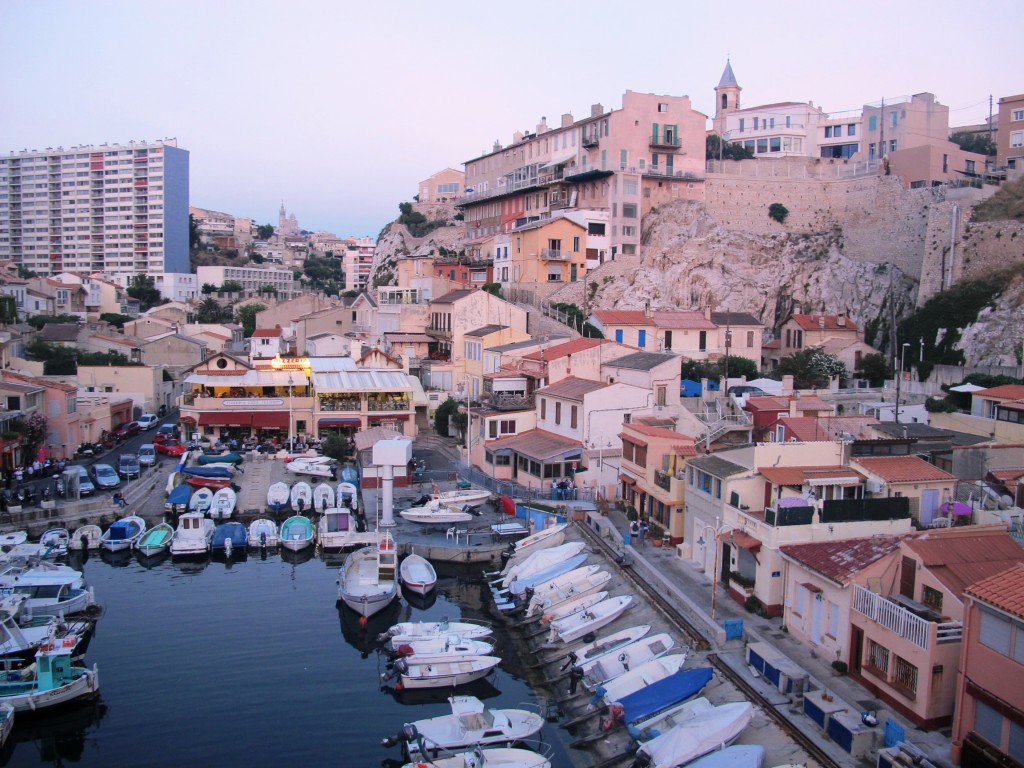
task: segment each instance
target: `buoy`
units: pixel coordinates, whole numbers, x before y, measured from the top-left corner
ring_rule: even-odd
[[[368,622],[368,618],[365,616],[361,616],[358,621],[359,625],[362,626],[366,626]]]

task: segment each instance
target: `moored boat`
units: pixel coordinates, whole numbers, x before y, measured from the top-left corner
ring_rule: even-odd
[[[337,506],[345,506],[354,512],[358,511],[359,501],[357,485],[352,482],[344,481],[338,484],[336,495],[336,502]],[[343,478],[345,475],[343,470]]]
[[[282,511],[289,501],[290,490],[287,484],[280,482],[275,482],[269,486],[267,493],[267,504],[269,509],[273,511]]]
[[[199,512],[205,514],[211,507],[214,494],[214,491],[206,487],[200,487],[193,492],[190,498],[188,508],[190,512]]]
[[[113,523],[103,534],[101,538],[101,547],[112,552],[130,550],[145,531],[147,526],[142,518],[135,515],[129,515]]]
[[[526,617],[547,613],[564,602],[607,588],[611,580],[611,575],[606,571],[601,570],[598,564],[575,569],[534,587],[527,608]]]
[[[382,642],[386,641],[394,648],[401,644],[423,639],[449,635],[464,638],[480,638],[490,636],[493,632],[492,628],[486,624],[467,622],[452,622],[445,618],[438,622],[401,622],[390,627],[388,631],[377,637]]]
[[[648,635],[651,629],[650,625],[639,625],[622,630],[579,647],[574,651],[570,651],[566,655],[569,664],[583,665],[593,661],[609,653],[613,653]]]
[[[215,527],[213,536],[211,540],[211,552],[220,553],[229,558],[235,555],[240,555],[246,553],[247,533],[245,526],[241,522],[234,521],[219,524]]]
[[[136,542],[134,547],[138,553],[145,556],[152,555],[168,550],[175,534],[175,529],[166,522],[162,522],[147,530]]]
[[[426,688],[444,688],[467,684],[485,677],[500,664],[501,658],[493,656],[459,656],[449,660],[441,659],[435,657],[419,662],[414,659],[398,659],[392,669],[380,675],[382,680],[397,679],[397,684],[406,690]]]
[[[431,563],[425,558],[412,552],[400,564],[400,576],[403,586],[416,594],[425,595],[436,587],[437,575]]]
[[[506,569],[520,562],[530,555],[537,551],[561,545],[564,541],[567,524],[559,524],[546,527],[530,535],[511,544],[509,548],[509,557],[505,564]]]
[[[231,517],[234,511],[237,500],[237,494],[231,487],[224,487],[217,490],[213,497],[210,508],[209,513],[211,517],[217,520],[225,520]]]
[[[249,526],[247,543],[250,548],[259,549],[272,549],[277,548],[279,541],[279,530],[276,522],[270,518],[260,517],[252,521]]]
[[[200,512],[191,512],[180,515],[175,534],[170,545],[171,556],[185,556],[206,555],[209,551],[215,523]]]
[[[583,682],[591,690],[627,671],[649,661],[660,657],[676,647],[676,641],[667,632],[645,637],[621,647],[613,654],[606,654],[587,662],[573,665],[583,674]]]
[[[69,543],[69,549],[79,551],[99,548],[102,535],[102,531],[97,525],[91,524],[87,524],[75,529],[71,535]]]
[[[551,640],[557,637],[563,643],[571,642],[610,623],[619,617],[632,604],[634,597],[627,595],[607,599],[590,607],[579,613],[551,623]]]
[[[478,768],[551,768],[552,764],[550,756],[526,749],[510,747],[494,747],[488,748],[476,747],[472,750],[441,757],[431,756],[428,764],[418,761],[406,764],[401,768],[423,768],[427,765],[431,768]]]
[[[11,681],[6,680],[0,681],[0,703],[9,703],[16,712],[33,711],[50,708],[76,700],[95,697],[98,693],[98,672],[95,666],[91,669],[74,666],[72,662],[72,652],[78,641],[70,636],[60,640],[54,638],[40,645],[36,655],[35,674],[31,679]]]
[[[626,696],[609,706],[609,724],[605,724],[605,730],[609,730],[614,721],[621,721],[627,725],[632,725],[645,721],[659,713],[668,711],[695,696],[709,683],[713,676],[713,672],[710,666],[683,670]]]
[[[473,515],[447,506],[440,502],[432,499],[424,505],[403,510],[399,513],[402,518],[412,522],[427,525],[448,525],[468,522],[473,519]]]
[[[302,515],[294,515],[283,522],[280,528],[279,539],[282,547],[294,553],[311,546],[314,542],[315,536],[315,530],[310,519]]]
[[[584,542],[572,542],[555,547],[544,549],[535,552],[519,562],[507,565],[500,574],[501,578],[495,580],[503,588],[507,588],[513,579],[524,577],[546,569],[553,564],[561,562],[582,552],[585,547]]]
[[[28,531],[20,530],[6,533],[0,535],[0,551],[6,552],[15,547],[25,543],[28,539]]]
[[[335,491],[328,483],[322,482],[313,489],[313,507],[316,511],[323,512],[329,508],[335,507]]]
[[[67,554],[69,548],[70,538],[70,534],[67,528],[53,528],[45,531],[40,537],[39,545],[44,548],[43,557],[50,557],[55,558]]]
[[[338,581],[338,594],[341,601],[364,617],[368,618],[386,607],[397,596],[397,552],[394,541],[389,532],[384,531],[376,545],[362,548],[349,555],[339,572]]]
[[[294,484],[290,491],[290,502],[292,510],[299,514],[303,514],[307,511],[312,511],[312,489],[310,485],[303,480]]]
[[[491,499],[492,493],[485,489],[476,488],[456,489],[445,491],[439,491],[435,488],[434,492],[430,496],[444,505],[456,505],[460,506],[476,504]]]
[[[320,545],[323,549],[343,549],[359,543],[366,544],[365,538],[357,535],[357,524],[354,516],[347,507],[330,507],[324,511],[317,525],[317,532]]]
[[[659,734],[642,744],[636,755],[651,768],[672,768],[689,763],[699,757],[727,746],[741,734],[753,715],[753,705],[749,702],[732,702],[716,706],[711,706],[682,719],[679,715],[660,718],[657,724],[641,730],[641,739],[643,730],[657,730]]]
[[[418,660],[427,657],[438,657],[464,655],[491,655],[495,645],[487,641],[476,639],[465,639],[449,635],[435,638],[419,640],[399,645],[392,653],[396,657],[414,657]]]
[[[685,654],[673,654],[649,660],[633,668],[626,669],[618,675],[593,688],[595,696],[603,698],[606,703],[619,700],[643,688],[673,675],[681,669],[686,659]]]
[[[604,600],[609,596],[607,590],[579,596],[561,603],[547,610],[541,618],[542,622],[547,623],[560,620],[585,610],[594,605]]]
[[[86,610],[95,603],[92,592],[86,587],[83,574],[79,571],[68,566],[54,564],[47,561],[11,562],[0,567],[0,590],[10,594],[24,596],[25,600],[21,607],[22,615],[51,616],[68,615]]]
[[[531,589],[543,583],[575,569],[583,565],[588,557],[586,553],[581,553],[564,560],[556,561],[545,568],[527,575],[518,575],[513,577],[506,590],[495,590],[496,599],[503,596],[506,591],[512,595],[516,596],[524,594],[527,589]]]

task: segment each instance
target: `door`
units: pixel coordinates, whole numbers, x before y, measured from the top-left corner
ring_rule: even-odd
[[[851,671],[855,673],[860,673],[861,669],[861,662],[863,646],[863,632],[859,627],[851,627],[852,632],[851,636],[850,655],[848,664]]]
[[[813,594],[812,605],[811,628],[811,641],[815,644],[820,644],[822,635],[821,628],[823,618],[822,617],[823,612],[822,607],[824,603],[820,591]]]
[[[913,558],[903,556],[901,564],[900,587],[900,594],[911,599],[915,599],[916,575],[917,561]]]
[[[724,584],[728,586],[731,561],[731,548],[729,544],[722,543],[722,557],[720,567],[719,579]]]
[[[920,519],[921,526],[930,527],[933,521],[936,512],[939,508],[939,489],[928,489],[923,491],[921,498]]]

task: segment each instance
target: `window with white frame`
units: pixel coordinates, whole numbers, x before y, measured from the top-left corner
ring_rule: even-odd
[[[1014,131],[1010,133],[1010,146],[1014,148],[1018,148],[1024,146],[1024,131]]]
[[[1012,110],[1012,121],[1020,121],[1024,120],[1024,109],[1019,110]]]

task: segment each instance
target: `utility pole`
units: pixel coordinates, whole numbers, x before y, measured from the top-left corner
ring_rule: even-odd
[[[988,130],[990,143],[994,141],[993,134],[993,97],[990,93],[989,100],[989,109]]]
[[[879,151],[878,156],[880,163],[885,156],[885,145],[884,132],[885,118],[884,109],[885,105],[883,96],[881,103],[879,118],[880,130]]]

